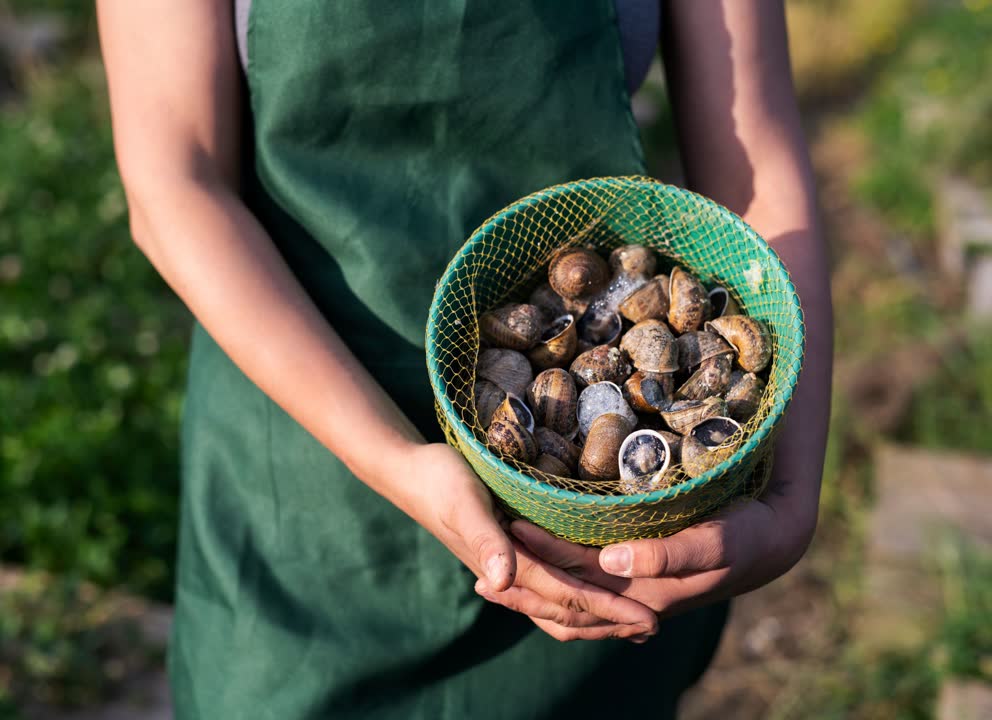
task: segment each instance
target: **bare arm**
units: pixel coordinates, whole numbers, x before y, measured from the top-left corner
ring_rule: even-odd
[[[428,444],[337,336],[306,294],[263,229],[237,195],[241,96],[230,0],[99,0],[97,4],[102,44],[109,82],[116,151],[128,199],[134,240],[232,360],[258,386],[349,467],[363,481],[435,535],[479,577],[485,577],[496,588],[507,588],[516,576],[528,591],[526,614],[581,628],[587,636],[631,635],[655,630],[657,620],[648,608],[535,561],[524,549],[518,553],[498,522],[489,493],[460,456],[447,445]]]

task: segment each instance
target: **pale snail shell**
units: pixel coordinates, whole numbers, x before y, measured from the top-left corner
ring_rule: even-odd
[[[578,342],[576,324],[571,314],[566,314],[555,318],[541,336],[537,345],[528,353],[528,357],[533,365],[540,370],[555,367],[564,368],[575,358]]]
[[[703,420],[712,417],[726,415],[727,406],[725,401],[718,397],[711,397],[700,401],[694,400],[675,401],[667,410],[661,411],[661,416],[674,432],[684,435],[694,426]]]
[[[595,346],[601,345],[616,346],[619,340],[622,330],[622,320],[619,313],[613,312],[607,308],[593,306],[582,315],[577,324],[577,329],[580,351],[585,351]]]
[[[494,420],[487,431],[487,440],[490,447],[499,454],[529,464],[537,457],[537,446],[533,435],[525,428],[515,422],[502,420]]]
[[[623,441],[618,454],[619,473],[622,480],[631,480],[645,476],[662,477],[669,466],[672,454],[666,438],[658,432],[650,430],[640,430],[632,433]]]
[[[709,291],[708,296],[710,303],[710,319],[718,318],[727,315],[734,315],[740,313],[739,305],[725,287],[717,286]]]
[[[726,315],[706,323],[706,328],[718,334],[737,350],[737,360],[740,367],[749,372],[759,372],[767,366],[771,357],[772,347],[766,326],[756,319],[742,315]]]
[[[651,372],[662,373],[673,372],[679,369],[675,339],[668,327],[662,320],[650,319],[634,325],[621,339],[620,348],[627,353],[636,369]]]
[[[576,413],[578,392],[571,374],[562,369],[554,368],[540,372],[528,390],[527,394],[537,424],[548,428],[565,437],[574,431],[576,424]]]
[[[636,415],[624,399],[620,387],[611,382],[601,382],[589,386],[580,393],[577,405],[577,417],[580,436],[588,437],[592,425],[599,416],[605,414],[616,414],[626,419],[632,429],[638,422]]]
[[[634,277],[648,277],[655,272],[657,261],[655,254],[651,249],[642,245],[631,244],[615,248],[611,253],[609,259],[609,266],[614,274],[620,273]]]
[[[673,331],[679,334],[699,329],[702,325],[709,312],[709,301],[706,291],[697,278],[678,267],[674,267],[670,276],[668,321]]]
[[[521,396],[525,394],[527,387],[533,379],[533,374],[530,363],[522,353],[512,350],[500,348],[491,348],[484,350],[480,353],[476,371],[477,377],[491,382],[506,392]]]
[[[627,418],[613,413],[607,413],[597,417],[590,428],[579,462],[579,478],[584,480],[607,481],[619,479],[619,469],[617,458],[622,443],[631,430],[632,425]]]
[[[623,383],[632,371],[630,364],[625,356],[619,349],[601,344],[581,354],[571,364],[570,371],[578,387],[585,387],[600,382],[612,382],[618,384]]]
[[[610,274],[607,262],[594,251],[586,248],[567,248],[558,252],[551,261],[549,269],[549,283],[558,294],[567,300],[587,297],[599,291],[609,282]]]

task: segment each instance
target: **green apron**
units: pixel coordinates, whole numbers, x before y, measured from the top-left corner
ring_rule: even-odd
[[[582,177],[644,172],[641,149],[629,107],[613,3],[535,0],[428,0],[331,2],[327,0],[254,0],[249,25],[250,156],[245,199],[331,325],[428,438],[440,439],[425,365],[423,335],[433,285],[457,248],[481,221],[514,199],[546,186]],[[528,619],[476,597],[473,576],[438,541],[369,489],[247,379],[199,326],[195,332],[183,432],[183,492],[175,623],[169,665],[179,720],[343,718],[585,718],[634,709],[649,718],[672,717],[678,694],[702,672],[717,642],[727,607],[718,605],[663,623],[660,635],[641,647],[619,641],[560,644],[534,628]]]

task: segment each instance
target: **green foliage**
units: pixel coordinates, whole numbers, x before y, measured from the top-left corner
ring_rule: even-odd
[[[124,196],[115,169],[102,68],[93,60],[79,60],[70,73],[38,73],[28,85],[24,101],[0,115],[0,289],[0,439],[0,555],[9,560],[63,572],[70,571],[106,584],[121,582],[164,598],[169,593],[175,534],[177,482],[177,435],[189,317],[129,240]]]

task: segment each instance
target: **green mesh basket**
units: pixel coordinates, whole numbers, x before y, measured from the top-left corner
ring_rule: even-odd
[[[791,400],[803,360],[804,328],[798,297],[786,271],[775,252],[734,213],[696,194],[643,177],[613,177],[578,181],[541,190],[501,210],[475,231],[449,264],[435,291],[427,327],[427,359],[439,417],[449,443],[459,450],[511,514],[525,518],[570,541],[593,545],[669,535],[698,521],[741,497],[761,493],[771,469],[771,451],[775,432]],[[474,409],[473,392],[479,345],[478,315],[503,303],[522,299],[541,281],[552,254],[564,245],[592,245],[603,251],[634,242],[655,248],[663,269],[676,263],[693,272],[706,286],[721,285],[729,290],[745,313],[767,323],[773,342],[773,358],[766,389],[756,415],[744,425],[744,440],[730,457],[704,474],[663,490],[636,495],[605,495],[590,484],[546,475],[531,467],[497,457],[486,447],[485,432]]]

